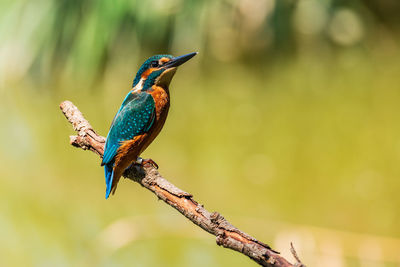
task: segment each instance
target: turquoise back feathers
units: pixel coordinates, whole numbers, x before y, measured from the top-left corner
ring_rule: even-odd
[[[106,189],[106,198],[108,198],[112,190],[114,170],[113,170],[115,157],[119,149],[124,141],[128,141],[133,139],[137,136],[146,133],[150,129],[154,122],[155,116],[155,103],[153,97],[145,92],[129,92],[124,101],[119,111],[114,118],[107,137],[103,158],[101,165],[105,165]]]
[[[151,95],[144,92],[136,93],[129,92],[124,101],[119,111],[116,115],[113,121],[107,138],[102,164],[110,163],[116,154],[118,149],[123,141],[132,140],[134,137],[147,132],[154,122],[154,115],[155,103],[153,98]]]

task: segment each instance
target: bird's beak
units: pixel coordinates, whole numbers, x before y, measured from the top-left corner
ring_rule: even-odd
[[[168,69],[169,68],[177,67],[184,63],[193,57],[198,54],[198,52],[195,52],[191,53],[176,57],[172,58],[169,62],[165,63],[164,67]]]

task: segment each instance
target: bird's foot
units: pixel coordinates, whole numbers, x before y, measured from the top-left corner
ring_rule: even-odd
[[[154,168],[158,169],[159,168],[157,163],[151,159],[145,159],[138,157],[137,161],[135,162],[138,164],[142,166],[146,165],[147,164],[151,164]]]
[[[143,167],[145,164],[151,164],[154,168],[158,169],[159,167],[157,163],[151,159],[143,159],[142,163]]]

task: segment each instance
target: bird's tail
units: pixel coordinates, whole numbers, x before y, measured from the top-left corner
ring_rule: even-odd
[[[109,164],[104,165],[105,174],[106,188],[106,193],[105,198],[107,199],[109,196],[111,192],[113,180],[114,172],[113,167],[113,163],[109,163]]]

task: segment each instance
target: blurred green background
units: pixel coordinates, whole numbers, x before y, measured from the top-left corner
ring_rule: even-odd
[[[309,266],[400,266],[400,20],[400,2],[396,0],[297,0],[218,0],[211,1],[155,0],[146,1],[0,0],[0,7],[0,199],[0,266],[256,266],[253,262],[238,253],[216,246],[214,238],[193,225],[175,211],[136,184],[126,180],[121,181],[116,195],[105,201],[104,173],[97,156],[68,145],[68,135],[74,133],[57,106],[63,100],[72,100],[100,134],[105,135],[113,117],[128,90],[140,64],[152,54],[167,53],[177,55],[199,50],[199,55],[179,69],[171,85],[172,105],[164,130],[143,155],[154,159],[160,166],[160,172],[173,183],[192,194],[211,211],[217,210],[236,226],[272,246],[290,260],[289,243],[293,241],[303,261]]]

